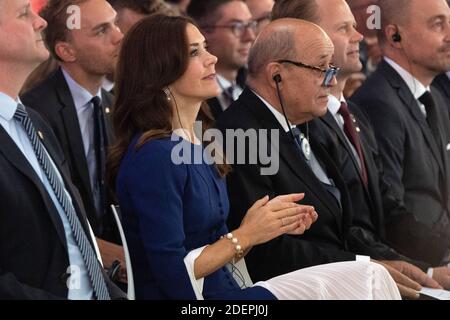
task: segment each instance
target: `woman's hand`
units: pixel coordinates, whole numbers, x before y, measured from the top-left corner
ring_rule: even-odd
[[[245,239],[244,248],[246,248],[266,242],[286,233],[296,235],[301,234],[306,231],[317,218],[317,214],[312,206],[298,205],[297,202],[304,198],[304,193],[300,194],[292,194],[279,196],[269,201],[268,195],[257,201],[247,212],[239,229],[234,232],[239,234],[239,239]]]

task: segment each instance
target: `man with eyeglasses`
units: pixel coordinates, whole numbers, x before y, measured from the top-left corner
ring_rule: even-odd
[[[280,19],[270,23],[260,34],[251,50],[249,58],[249,74],[246,88],[240,97],[223,113],[216,125],[224,134],[225,146],[235,145],[234,155],[226,154],[233,168],[227,178],[230,206],[229,227],[233,228],[240,225],[249,203],[265,195],[272,197],[285,193],[298,192],[306,194],[301,204],[312,205],[319,214],[318,222],[301,236],[283,235],[267,243],[253,248],[246,257],[246,262],[252,281],[263,280],[298,269],[331,262],[355,260],[357,255],[349,250],[345,239],[351,223],[351,212],[348,193],[343,180],[332,160],[309,132],[307,123],[327,112],[328,95],[336,83],[337,68],[331,65],[334,49],[333,43],[323,30],[314,24],[296,19]],[[247,139],[245,144],[239,144],[239,132],[246,133],[257,132],[258,141],[269,140],[267,148],[278,155],[278,169],[273,175],[261,175],[264,159],[258,156],[263,152],[261,144]],[[406,283],[410,280],[393,270],[396,280]],[[235,132],[234,137],[228,133]]]
[[[393,267],[426,286],[438,286],[419,267],[426,271],[430,264],[413,260],[399,254],[384,242],[385,231],[382,198],[379,184],[381,169],[377,160],[378,154],[378,147],[372,127],[364,113],[356,105],[344,99],[343,90],[347,81],[352,74],[361,70],[362,66],[359,57],[359,44],[363,37],[356,29],[356,21],[345,0],[278,0],[273,10],[273,19],[288,18],[304,19],[318,24],[327,32],[335,47],[333,61],[340,70],[337,80],[337,86],[332,88],[328,103],[328,111],[324,116],[314,120],[310,127],[312,135],[319,140],[321,144],[337,165],[351,195],[351,201],[353,212],[352,224],[347,241],[351,244],[352,251],[369,256]],[[414,291],[401,289],[401,293],[405,296],[412,298],[418,296]],[[307,16],[305,12],[313,12],[313,18]]]
[[[252,16],[245,2],[238,0],[192,0],[188,7],[187,12],[198,24],[208,43],[208,50],[214,55],[218,57],[218,63],[216,64],[217,80],[222,91],[220,95],[207,101],[213,115],[216,120],[228,106],[239,97],[244,87],[245,81],[245,68],[247,63],[249,51],[252,44],[255,39],[255,34],[257,26],[257,22],[252,19]]]
[[[265,26],[270,23],[272,9],[274,5],[274,0],[245,0],[246,3],[254,19],[258,24],[256,32],[257,36]]]

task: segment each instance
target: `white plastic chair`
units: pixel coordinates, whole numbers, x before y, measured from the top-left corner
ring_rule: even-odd
[[[127,296],[129,300],[135,300],[135,294],[134,281],[131,261],[128,247],[121,221],[120,210],[118,206],[111,205],[111,209],[113,213],[118,228],[122,243],[124,252],[127,272],[127,283],[128,281],[127,290]]]

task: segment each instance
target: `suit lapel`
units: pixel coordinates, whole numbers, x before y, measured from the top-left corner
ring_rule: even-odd
[[[92,193],[88,172],[88,167],[85,153],[77,114],[73,99],[61,70],[59,70],[55,77],[56,81],[55,86],[59,101],[62,105],[60,112],[61,118],[64,124],[64,128],[66,132],[66,136],[72,153],[73,163],[78,174],[81,179],[84,186],[89,193]]]
[[[362,181],[362,177],[360,168],[357,160],[355,157],[353,152],[344,135],[344,133],[339,127],[336,121],[332,115],[328,110],[326,114],[326,115],[320,118],[320,120],[326,124],[332,131],[334,131],[338,138],[341,144],[345,148],[347,152],[350,156],[351,160],[357,171],[361,181]],[[363,152],[365,158],[366,151],[363,147]],[[361,135],[359,135],[361,141]],[[363,145],[362,142],[361,145]]]
[[[291,137],[285,132],[274,116],[261,100],[259,99],[248,88],[245,89],[240,98],[250,110],[256,119],[258,119],[261,124],[261,128],[266,129],[278,129],[280,133],[279,136],[279,143],[270,141],[274,151],[280,155],[280,158],[284,159],[288,166],[300,180],[304,181],[315,195],[334,215],[338,215],[342,211],[337,205],[333,205],[337,202],[330,193],[325,189],[307,164],[302,158],[299,153],[299,151]],[[339,222],[342,219],[338,218]]]
[[[49,195],[42,182],[26,158],[5,130],[0,125],[0,151],[11,164],[13,166],[31,181],[39,191],[49,214],[51,220],[64,247],[67,249],[67,246],[64,228],[62,224],[61,219],[52,200]]]
[[[207,102],[207,103],[214,118],[215,119],[217,120],[223,112],[222,108],[219,101],[217,97],[206,100],[208,101]]]
[[[427,143],[442,172],[444,171],[442,160],[443,161],[438,145],[435,140],[424,115],[420,110],[419,106],[415,98],[406,84],[400,76],[388,63],[383,60],[380,67],[382,72],[385,74],[387,80],[393,87],[397,89],[398,94],[404,105],[419,125]]]

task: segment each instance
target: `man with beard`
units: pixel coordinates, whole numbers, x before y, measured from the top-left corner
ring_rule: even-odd
[[[384,191],[384,210],[386,215],[387,239],[398,251],[412,258],[428,262],[433,265],[444,265],[448,263],[450,243],[450,175],[449,158],[447,146],[450,140],[448,113],[442,97],[431,85],[434,77],[450,68],[450,11],[446,0],[432,0],[428,1],[414,0],[380,0],[378,4],[383,12],[380,30],[378,36],[384,57],[375,72],[354,95],[353,100],[367,112],[375,130],[384,169],[383,178],[387,185]],[[428,270],[434,279],[442,283],[441,278],[449,279],[449,268],[442,267]]]
[[[21,99],[28,106],[35,109],[48,121],[58,138],[69,166],[73,181],[80,192],[87,215],[96,236],[102,239],[117,240],[114,229],[113,217],[108,210],[109,199],[104,183],[104,177],[106,150],[113,138],[110,126],[109,115],[113,102],[112,96],[100,88],[105,75],[114,71],[123,35],[116,25],[116,13],[106,0],[50,0],[41,12],[41,16],[48,22],[48,27],[44,32],[44,40],[52,55],[59,63],[60,67],[39,85],[23,95]],[[124,261],[121,247],[99,239],[99,244],[106,267],[110,266],[114,260]],[[81,13],[66,14],[68,6],[77,5]],[[81,25],[76,24],[78,18]]]

